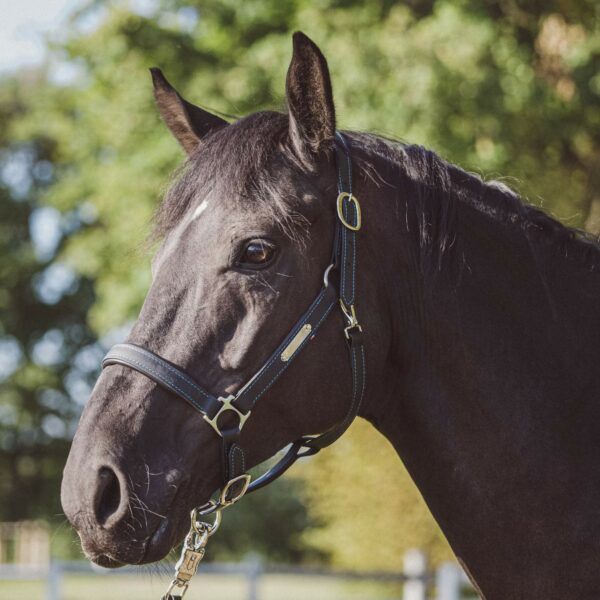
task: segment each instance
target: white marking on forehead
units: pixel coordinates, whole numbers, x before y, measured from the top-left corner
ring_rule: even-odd
[[[208,203],[206,199],[202,201],[202,202],[195,210],[192,216],[192,221],[196,219],[201,216],[201,214],[205,211],[208,206]]]

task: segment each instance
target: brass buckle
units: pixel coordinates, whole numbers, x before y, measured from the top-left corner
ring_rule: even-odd
[[[361,229],[362,221],[361,208],[357,198],[352,193],[346,192],[341,192],[337,198],[337,214],[342,224],[348,229],[355,232]],[[346,197],[349,201],[354,204],[356,212],[356,225],[350,224],[346,219],[343,213],[343,202]]]
[[[219,436],[223,437],[218,425],[218,418],[224,413],[228,411],[234,412],[239,417],[239,430],[241,431],[243,426],[250,415],[252,411],[248,411],[245,415],[231,403],[235,400],[235,396],[230,395],[225,398],[219,396],[218,401],[222,403],[220,409],[212,419],[205,415],[203,417],[206,422],[208,422]]]

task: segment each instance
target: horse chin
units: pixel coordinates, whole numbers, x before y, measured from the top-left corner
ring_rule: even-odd
[[[97,565],[104,568],[111,569],[119,568],[125,566],[126,563],[123,563],[107,555],[102,554],[95,556],[87,556],[91,561]]]
[[[183,519],[164,518],[154,532],[150,535],[145,544],[133,546],[129,545],[116,545],[108,552],[99,552],[86,549],[86,544],[82,544],[86,557],[92,562],[101,567],[110,569],[122,567],[128,565],[138,565],[160,561],[168,555],[172,548],[182,540],[187,530],[187,521]]]
[[[143,551],[143,547],[139,546],[135,549],[129,547],[126,555],[118,551],[116,547],[110,547],[110,550],[105,548],[101,550],[95,547],[94,543],[87,542],[82,539],[82,549],[87,559],[91,562],[101,567],[109,569],[114,569],[122,567],[128,564],[137,564],[136,555],[140,556]]]

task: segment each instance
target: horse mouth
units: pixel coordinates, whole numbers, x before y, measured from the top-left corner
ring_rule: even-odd
[[[165,518],[158,526],[149,538],[146,544],[144,554],[139,564],[149,563],[159,561],[165,557],[177,543],[176,535],[174,535],[176,529],[169,518]]]
[[[118,557],[114,556],[119,552],[111,553],[87,553],[89,560],[98,566],[109,569],[114,569],[129,565],[139,565],[159,561],[165,557],[177,543],[178,539],[176,535],[178,528],[174,527],[171,519],[165,517],[159,524],[140,549],[137,556]]]
[[[135,555],[119,556],[119,551],[96,553],[86,552],[89,560],[98,566],[109,569],[114,569],[129,565],[140,565],[158,561],[164,558],[178,542],[178,530],[183,528],[183,522],[181,527],[176,527],[172,519],[165,517],[148,537],[146,541],[135,553]]]
[[[184,491],[185,485],[180,485],[163,511],[164,515],[155,528],[149,535],[144,545],[144,550],[140,559],[136,564],[145,564],[159,561],[166,557],[169,553],[181,540],[186,532],[185,528],[189,522],[184,518],[189,514],[187,511],[177,510],[180,504]]]

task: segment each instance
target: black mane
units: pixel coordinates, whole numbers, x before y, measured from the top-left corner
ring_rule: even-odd
[[[381,186],[395,187],[409,205],[414,204],[418,239],[424,261],[423,269],[440,268],[442,259],[455,244],[455,220],[459,203],[464,203],[496,220],[521,229],[532,243],[547,244],[553,247],[560,255],[580,261],[592,270],[600,269],[600,239],[583,230],[566,226],[539,208],[526,202],[513,190],[503,183],[496,181],[485,181],[480,177],[442,159],[434,152],[418,145],[412,145],[367,133],[348,133],[355,144],[363,150],[360,168]],[[378,171],[376,158],[396,168],[398,177],[394,182],[382,178]]]

